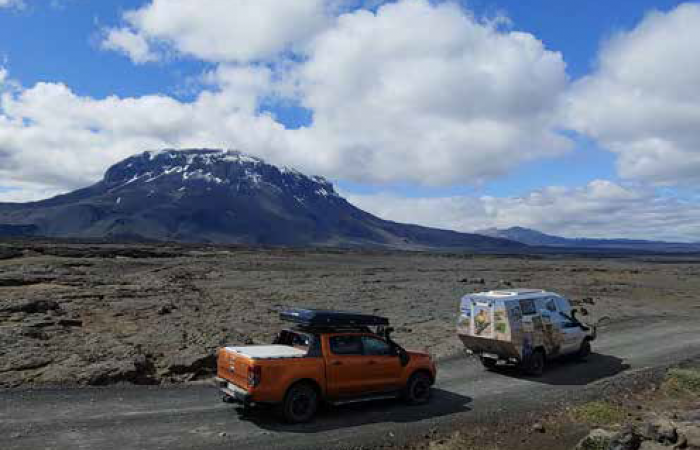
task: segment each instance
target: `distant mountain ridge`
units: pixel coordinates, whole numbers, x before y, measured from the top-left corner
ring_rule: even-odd
[[[546,234],[536,230],[517,226],[503,229],[493,228],[475,231],[476,233],[486,236],[508,239],[532,246],[542,246],[576,248],[605,249],[638,250],[669,252],[700,252],[700,243],[680,243],[659,241],[624,239],[567,238]]]
[[[49,199],[30,203],[0,203],[0,236],[39,236],[63,238],[140,239],[167,241],[221,243],[260,245],[378,247],[404,249],[485,249],[489,250],[526,248],[523,244],[504,239],[386,221],[359,209],[342,198],[326,178],[305,175],[294,169],[274,166],[260,159],[235,151],[204,149],[168,150],[143,152],[109,167],[101,181],[91,186]]]

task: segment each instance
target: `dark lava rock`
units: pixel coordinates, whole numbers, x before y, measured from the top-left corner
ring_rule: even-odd
[[[67,319],[60,319],[58,322],[59,325],[66,327],[82,327],[83,323],[83,321],[79,319],[69,318],[65,318]]]
[[[101,386],[124,382],[140,385],[150,385],[159,384],[159,382],[155,377],[155,367],[149,358],[143,355],[138,355],[131,361],[110,361],[95,365],[90,368],[91,375],[88,381],[88,385]]]
[[[190,350],[192,351],[179,352],[169,355],[166,364],[168,375],[190,375],[191,379],[202,376],[214,374],[216,370],[216,354],[204,354]]]
[[[50,300],[24,300],[17,303],[1,306],[0,307],[0,312],[13,313],[22,312],[28,314],[46,313],[50,311],[60,311],[60,306],[57,302]]]

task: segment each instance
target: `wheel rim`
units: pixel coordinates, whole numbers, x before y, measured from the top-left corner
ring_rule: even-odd
[[[422,399],[426,398],[429,392],[429,386],[426,380],[422,379],[418,379],[414,384],[413,391],[413,395],[415,399]]]
[[[307,415],[309,413],[311,406],[311,399],[309,395],[305,394],[300,394],[294,397],[292,404],[292,413],[298,417]]]
[[[532,370],[534,373],[538,373],[542,371],[544,364],[543,358],[540,353],[538,353],[533,357],[532,364]]]

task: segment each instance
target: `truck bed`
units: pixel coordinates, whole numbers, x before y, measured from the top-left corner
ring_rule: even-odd
[[[281,345],[258,345],[256,346],[226,347],[226,351],[231,351],[247,357],[251,359],[272,359],[295,358],[305,357],[307,353],[306,351],[289,346]]]

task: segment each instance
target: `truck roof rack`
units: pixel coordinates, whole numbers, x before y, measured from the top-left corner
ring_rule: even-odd
[[[329,329],[338,328],[357,328],[371,326],[389,326],[389,320],[384,317],[372,315],[360,314],[351,312],[315,309],[298,309],[296,308],[280,312],[280,319],[298,324],[304,327]]]

